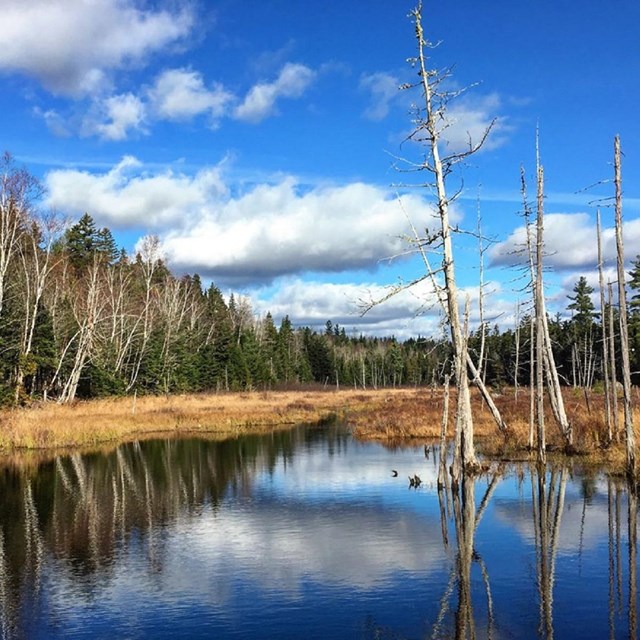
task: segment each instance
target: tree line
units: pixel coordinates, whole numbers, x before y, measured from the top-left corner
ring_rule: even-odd
[[[401,342],[396,339],[348,335],[344,328],[328,320],[323,331],[297,326],[286,316],[276,325],[270,313],[257,318],[247,298],[232,294],[227,301],[214,283],[205,288],[198,274],[177,277],[162,261],[158,238],[145,236],[133,258],[117,247],[110,229],[98,227],[88,213],[66,230],[58,219],[41,215],[26,196],[36,181],[5,158],[0,239],[0,292],[0,386],[2,403],[22,403],[42,397],[61,401],[109,395],[257,389],[313,383],[361,388],[441,384],[451,367],[452,347],[447,338],[416,338]],[[587,279],[578,279],[568,309],[572,317],[548,319],[559,371],[565,384],[589,388],[602,379],[601,334]],[[496,388],[529,384],[529,318],[524,314],[514,329],[482,326],[469,336],[468,349],[477,356],[482,350],[481,374],[486,384]],[[637,293],[631,298],[630,335],[633,370],[640,373],[640,257],[634,264],[629,285]]]

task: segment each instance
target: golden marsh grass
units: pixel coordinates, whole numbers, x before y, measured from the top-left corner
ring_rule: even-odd
[[[78,402],[71,405],[41,404],[30,408],[7,410],[1,413],[0,451],[7,453],[18,450],[42,451],[65,448],[94,449],[103,444],[150,437],[161,434],[174,436],[193,435],[219,438],[289,426],[305,422],[316,422],[334,415],[349,423],[356,437],[390,442],[410,438],[426,442],[438,439],[440,434],[443,394],[442,388],[355,390],[318,389],[314,390],[278,391],[115,398]],[[496,403],[511,429],[506,437],[498,432],[488,410],[475,392],[472,397],[476,440],[479,449],[490,456],[513,460],[527,458],[529,396],[521,390],[517,402],[512,389],[496,397]],[[566,388],[565,399],[569,416],[574,426],[578,453],[588,462],[623,465],[625,457],[622,443],[605,448],[606,438],[602,395],[591,394],[589,412],[582,396]],[[551,415],[547,415],[547,431],[550,452],[561,447],[560,437]],[[448,437],[453,435],[455,392],[451,389]]]

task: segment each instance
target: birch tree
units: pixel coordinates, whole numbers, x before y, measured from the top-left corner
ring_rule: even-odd
[[[17,168],[11,155],[5,152],[0,163],[0,318],[1,318],[6,295],[7,276],[10,268],[19,251],[19,243],[22,236],[27,230],[29,225],[29,216],[33,201],[39,194],[40,188],[36,179],[24,169]]]
[[[15,383],[15,401],[18,401],[23,390],[25,375],[32,368],[30,361],[39,308],[42,303],[45,290],[50,275],[60,258],[53,257],[53,245],[63,227],[62,220],[53,212],[32,221],[30,231],[24,235],[24,239],[19,246],[20,264],[22,268],[23,284],[22,290],[24,306],[23,311],[22,327]]]

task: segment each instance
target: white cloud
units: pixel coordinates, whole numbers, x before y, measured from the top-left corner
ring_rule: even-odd
[[[283,68],[275,81],[270,83],[261,83],[256,85],[249,91],[244,100],[236,109],[234,114],[237,119],[253,123],[257,123],[274,114],[276,107],[276,103],[279,98],[296,98],[300,97],[316,77],[316,73],[306,66],[299,64],[287,63]]]
[[[135,159],[129,157],[106,173],[97,174],[71,169],[51,171],[47,176],[48,204],[75,216],[87,211],[101,223],[115,227],[142,226],[160,231],[167,258],[175,269],[209,275],[228,282],[244,283],[269,281],[278,276],[313,271],[335,273],[350,269],[376,269],[380,260],[405,252],[407,247],[402,235],[410,233],[403,208],[419,230],[434,223],[432,207],[417,195],[402,195],[402,207],[393,192],[360,182],[339,186],[306,187],[291,177],[280,178],[275,184],[258,184],[246,192],[232,195],[223,181],[220,167],[206,168],[192,176],[173,172],[147,173]]]
[[[430,280],[424,280],[373,307],[362,316],[364,309],[371,301],[381,301],[392,291],[392,287],[374,283],[335,283],[289,278],[282,282],[275,293],[269,291],[267,296],[256,290],[251,297],[257,314],[265,314],[268,310],[277,321],[287,315],[298,325],[322,329],[328,318],[343,327],[347,331],[384,336],[394,335],[401,339],[423,335],[439,335],[443,332],[441,307]],[[512,301],[504,300],[501,285],[496,282],[488,282],[486,292],[492,292],[485,299],[485,321],[512,327],[515,307]],[[479,325],[478,300],[478,287],[460,290],[460,307],[461,314],[468,294],[471,308],[470,323],[472,328]]]
[[[372,185],[355,183],[344,186],[320,187],[305,192],[293,178],[286,178],[276,184],[257,186],[247,193],[232,199],[217,202],[187,228],[173,230],[164,235],[164,248],[171,263],[179,270],[193,271],[238,283],[265,281],[287,274],[315,271],[335,273],[351,269],[374,269],[380,260],[401,253],[407,247],[400,235],[409,232],[400,206],[393,194]],[[431,219],[432,209],[417,196],[403,196],[404,205],[418,227],[424,227]]]
[[[234,100],[234,96],[218,83],[214,83],[210,89],[206,88],[201,73],[186,69],[171,69],[165,71],[158,76],[154,85],[149,92],[149,100],[155,115],[160,119],[175,120],[188,119],[207,112],[214,121],[224,115],[229,104]]]
[[[544,224],[545,266],[562,270],[593,268],[597,265],[597,243],[596,226],[591,216],[586,213],[551,213],[544,216]],[[493,265],[504,265],[521,263],[527,259],[524,253],[526,242],[526,235],[524,225],[514,230],[506,240],[493,246],[490,251],[490,257]],[[624,222],[623,228],[626,262],[630,262],[640,251],[640,218]],[[603,256],[606,263],[614,264],[616,259],[615,231],[613,227],[602,227],[602,242]]]
[[[398,336],[398,326],[407,321],[407,335],[414,335],[427,327],[430,334],[437,328],[440,316],[437,299],[429,282],[423,281],[410,290],[404,290],[383,303],[373,307],[363,316],[364,306],[373,300],[382,300],[392,289],[376,283],[333,283],[295,279],[286,280],[269,299],[261,298],[259,292],[252,296],[256,309],[260,314],[270,311],[274,318],[281,318],[287,314],[298,325],[322,328],[329,318],[349,330],[355,328],[359,332]]]
[[[389,74],[381,72],[371,74],[362,76],[360,83],[360,87],[371,94],[371,103],[364,112],[364,116],[371,120],[381,120],[388,115],[390,108],[390,104],[399,94],[399,87],[400,83],[397,78]]]
[[[140,225],[152,229],[179,223],[196,215],[227,190],[220,178],[219,167],[211,167],[201,170],[193,177],[168,171],[152,176],[141,171],[141,165],[135,158],[126,157],[106,174],[94,174],[73,169],[58,170],[48,173],[45,179],[48,192],[47,204],[71,215],[80,215],[86,211],[96,218],[99,222],[116,228]]]
[[[478,145],[496,117],[497,118],[483,146],[483,150],[491,150],[503,145],[507,140],[508,135],[512,128],[505,117],[497,117],[502,105],[502,101],[496,92],[485,96],[471,95],[465,96],[453,101],[448,105],[445,120],[442,131],[442,141],[448,148],[447,153],[457,153],[468,150],[470,146]]]
[[[83,135],[90,135],[95,134],[104,139],[114,141],[118,141],[126,139],[131,131],[137,131],[144,132],[144,124],[146,116],[145,106],[139,98],[130,93],[109,97],[95,107],[100,120],[95,120],[93,115],[87,117],[83,124]]]
[[[0,70],[32,76],[53,93],[77,96],[92,94],[106,86],[110,72],[132,64],[139,64],[149,55],[184,38],[193,28],[193,16],[188,6],[179,11],[142,9],[134,0],[5,0],[2,4],[2,28],[0,32]]]

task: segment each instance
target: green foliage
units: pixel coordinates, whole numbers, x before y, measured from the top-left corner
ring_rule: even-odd
[[[592,323],[595,316],[595,309],[591,297],[594,291],[593,287],[588,284],[585,277],[581,276],[573,289],[575,295],[568,298],[573,301],[566,307],[573,312],[573,322],[582,330],[589,327]]]
[[[26,318],[35,304],[28,299],[25,270],[13,264],[0,320],[0,401],[14,402],[17,397],[27,400],[47,392],[50,398],[60,394],[71,378],[78,354],[82,357],[80,335],[87,337],[76,395],[85,398],[133,392],[149,393],[257,389],[312,382],[331,386],[370,387],[439,384],[452,365],[451,345],[444,339],[413,338],[402,343],[392,337],[348,336],[345,328],[330,319],[316,330],[309,327],[296,327],[287,315],[277,323],[269,312],[261,319],[256,318],[247,299],[232,294],[228,301],[213,283],[205,290],[198,274],[176,278],[157,256],[129,259],[124,251],[118,251],[109,229],[99,229],[87,213],[59,241],[45,294],[38,304],[35,328],[27,350]],[[582,276],[575,285],[568,307],[572,319],[549,318],[550,335],[561,376],[568,382],[577,361],[597,351],[601,338],[591,297],[593,290]],[[488,329],[484,338],[484,374],[487,385],[527,384],[529,372],[529,320],[524,317],[517,337],[513,330]],[[631,301],[630,337],[632,368],[640,372],[640,255],[631,270],[630,288],[636,292]],[[35,265],[42,255],[40,226],[25,224],[23,257]],[[483,333],[477,329],[468,337],[471,356],[478,359]],[[92,281],[96,287],[98,304],[90,307]],[[520,340],[519,371],[515,371],[516,340]],[[602,373],[596,359],[596,381]],[[35,242],[27,242],[29,233]]]
[[[86,269],[96,257],[109,263],[116,261],[121,255],[117,248],[116,244],[111,232],[108,228],[97,229],[93,218],[86,212],[77,223],[67,230],[64,237],[63,245],[69,257],[71,264],[79,271]]]

